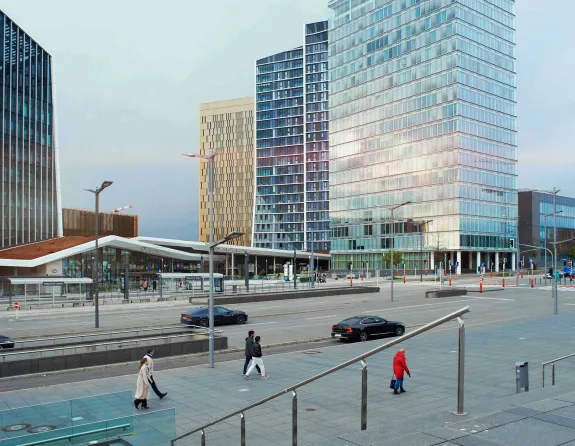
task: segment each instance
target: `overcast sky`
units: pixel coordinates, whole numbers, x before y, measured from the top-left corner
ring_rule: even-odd
[[[140,234],[188,239],[197,237],[197,161],[181,157],[180,153],[196,151],[198,141],[198,103],[253,96],[255,59],[301,45],[304,23],[327,19],[327,0],[167,0],[163,2],[148,0],[0,0],[0,8],[54,56],[63,206],[93,208],[93,196],[81,189],[98,186],[104,180],[113,180],[115,184],[101,195],[101,209],[106,210],[131,203],[140,218]],[[517,4],[517,49],[519,137],[519,186],[546,189],[556,186],[566,195],[575,196],[574,169],[575,90],[572,79],[575,72],[574,30],[575,2],[571,0],[519,0]]]

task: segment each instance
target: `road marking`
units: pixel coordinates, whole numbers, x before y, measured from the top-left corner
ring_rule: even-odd
[[[506,298],[501,298],[483,297],[475,297],[469,296],[470,299],[486,300],[490,300],[509,301],[514,301],[514,299]]]
[[[254,324],[250,323],[249,326],[262,325],[272,324],[276,324],[278,322],[272,321],[274,322],[266,322],[256,323]]]
[[[331,315],[327,316],[322,316],[318,317],[306,318],[306,320],[322,319],[327,318],[333,318],[337,316],[338,315]]]
[[[388,308],[375,310],[371,310],[362,312],[362,314],[370,313],[374,312],[383,311],[390,311],[404,309],[423,307],[439,305],[443,305],[457,303],[465,302],[468,300],[456,300],[458,301],[445,302],[441,302],[430,304],[425,304],[406,306],[402,307]]]

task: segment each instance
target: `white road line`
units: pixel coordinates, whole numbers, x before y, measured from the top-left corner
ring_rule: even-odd
[[[362,312],[362,314],[364,314],[381,311],[389,311],[405,309],[423,307],[441,305],[452,304],[456,303],[467,302],[467,300],[456,300],[458,301],[445,302],[441,302],[429,304],[424,304],[407,306],[401,307],[389,308],[374,310],[370,310]]]
[[[469,296],[467,297],[471,299],[486,300],[490,300],[509,301],[514,301],[514,299],[506,298],[500,298],[482,297],[475,297]]]
[[[272,321],[274,322],[269,322],[253,323],[254,324],[250,323],[249,322],[249,326],[264,325],[271,324],[275,324],[278,322]]]
[[[323,316],[317,317],[306,318],[306,320],[322,319],[327,318],[333,318],[337,316],[338,315],[331,315],[327,316]]]

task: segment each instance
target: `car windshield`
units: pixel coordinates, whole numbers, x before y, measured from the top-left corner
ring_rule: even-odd
[[[338,325],[347,325],[355,323],[359,321],[361,319],[357,317],[350,317],[352,318],[348,318],[340,322]]]

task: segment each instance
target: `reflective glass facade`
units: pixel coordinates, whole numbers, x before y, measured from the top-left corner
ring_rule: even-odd
[[[329,25],[330,184],[331,249],[334,268],[345,268],[353,257],[380,265],[381,255],[392,243],[382,224],[390,219],[390,212],[382,207],[412,202],[394,212],[396,220],[411,223],[433,220],[424,227],[423,250],[418,228],[398,234],[393,241],[395,248],[404,252],[404,258],[423,261],[429,256],[418,253],[440,246],[443,251],[456,252],[463,269],[475,269],[478,256],[461,256],[462,251],[510,254],[509,239],[515,237],[515,220],[517,216],[517,130],[515,104],[515,48],[514,1],[508,0],[331,0]]]
[[[327,251],[329,247],[329,181],[328,110],[327,21],[305,25],[303,46],[256,61],[256,182],[254,224],[252,246],[275,249]]]
[[[45,50],[0,10],[0,25],[4,31],[1,36],[0,87],[2,110],[0,122],[2,138],[2,171],[1,192],[2,218],[1,222],[2,248],[48,239],[61,235],[61,215],[58,188],[57,152],[55,145],[55,138],[52,58]]]

